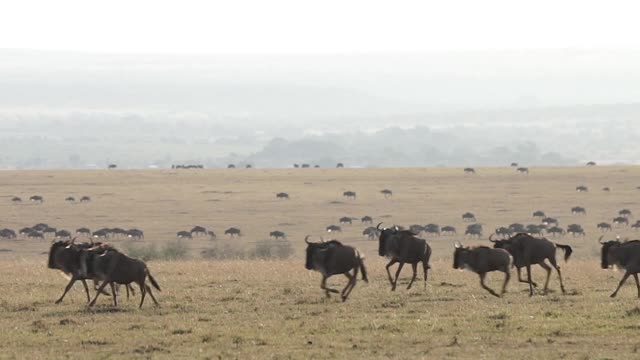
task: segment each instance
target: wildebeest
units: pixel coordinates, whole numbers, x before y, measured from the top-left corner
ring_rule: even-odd
[[[475,169],[470,167],[466,167],[465,169],[464,167],[464,173],[467,174],[474,174],[476,173]]]
[[[34,239],[36,238],[40,239],[44,239],[44,235],[40,232],[36,231],[33,231],[29,233],[28,232],[27,237],[30,238]]]
[[[252,167],[252,165],[250,164],[246,164],[245,167],[247,169],[251,169]]]
[[[537,238],[527,234],[519,233],[506,240],[492,240],[490,236],[489,240],[494,243],[494,248],[502,248],[508,251],[513,258],[513,263],[517,270],[519,282],[529,282],[529,296],[533,296],[533,286],[535,286],[531,278],[531,265],[538,264],[547,271],[547,275],[543,292],[546,295],[551,272],[551,268],[545,262],[546,259],[557,271],[561,289],[563,294],[566,293],[563,283],[560,268],[557,264],[556,259],[556,249],[559,248],[565,252],[564,261],[568,260],[573,251],[571,246],[554,243],[544,238]],[[522,267],[526,267],[527,273],[527,281],[522,280],[520,270]]]
[[[301,168],[310,168],[310,165],[307,163],[303,163],[301,166]]]
[[[356,199],[356,192],[350,191],[345,191],[344,193],[343,191],[343,196],[347,198]]]
[[[516,162],[513,162],[509,165],[512,167],[517,167],[520,165]]]
[[[632,213],[629,209],[623,209],[619,211],[618,214],[619,215],[623,217],[629,217],[633,214]]]
[[[140,239],[144,239],[144,233],[142,230],[133,228],[127,231],[126,234],[128,238],[140,240]]]
[[[336,168],[344,168],[344,164],[342,163],[337,163],[336,166]]]
[[[542,223],[547,225],[551,225],[558,226],[559,224],[558,220],[555,218],[549,217],[545,217],[547,218],[542,219]]]
[[[35,225],[31,228],[37,231],[42,231],[47,228],[49,228],[49,226],[47,224],[43,223],[39,223]]]
[[[428,269],[430,268],[429,261],[431,254],[431,248],[424,239],[417,238],[411,231],[399,230],[396,227],[380,229],[381,222],[375,228],[380,231],[378,252],[380,256],[389,258],[390,262],[386,266],[388,277],[392,287],[393,292],[396,288],[398,278],[404,264],[408,263],[412,265],[413,275],[407,289],[410,289],[417,276],[417,264],[422,261],[424,276],[424,285],[425,291],[428,274]],[[391,276],[389,269],[394,263],[399,263],[395,276],[395,281]]]
[[[632,225],[630,226],[635,230],[636,230],[640,229],[640,220],[637,220],[636,223],[635,223]]]
[[[18,233],[23,236],[26,236],[31,233],[35,231],[35,230],[29,227],[25,227],[21,229],[20,229]]]
[[[612,298],[616,296],[619,290],[629,276],[633,275],[636,283],[639,299],[640,297],[640,282],[637,274],[640,272],[640,241],[636,240],[624,242],[620,242],[618,239],[604,242],[602,242],[602,235],[599,240],[599,242],[602,246],[601,251],[601,266],[604,270],[613,265],[625,270],[625,272],[616,289],[610,296]]]
[[[65,201],[68,202],[74,202],[76,201],[75,198],[76,197],[70,196],[69,196],[65,198]]]
[[[369,240],[373,240],[378,238],[379,236],[379,232],[376,228],[371,226],[372,227],[367,227],[367,228],[363,230],[362,234],[368,238]]]
[[[465,212],[467,213],[462,214],[462,220],[465,221],[476,221],[476,218],[474,214],[470,212]]]
[[[532,224],[528,224],[525,228],[526,232],[529,234],[542,235],[545,230],[546,229],[542,226],[544,225]]]
[[[180,231],[176,233],[177,238],[180,239],[184,238],[188,239],[192,239],[192,233],[188,231]]]
[[[553,227],[547,229],[546,232],[547,233],[553,236],[563,235],[565,234],[565,230],[557,226],[553,226]]]
[[[287,193],[283,192],[280,192],[276,194],[276,198],[281,199],[289,199],[289,195]]]
[[[76,233],[77,235],[82,234],[82,235],[91,236],[91,232],[90,229],[85,227],[81,227],[81,228],[76,229]]]
[[[524,225],[519,223],[513,223],[508,226],[508,227],[511,231],[512,229],[512,233],[522,233],[526,232],[526,229]]]
[[[518,167],[517,170],[518,173],[527,174],[528,176],[529,172],[529,169],[526,167]]]
[[[299,165],[297,164],[293,164],[294,169],[295,168],[299,168]]]
[[[88,196],[82,196],[80,199],[80,201],[81,203],[86,202],[90,202],[91,200],[92,199]]]
[[[207,229],[201,226],[194,226],[190,231],[191,235],[194,236],[206,235],[207,233]]]
[[[308,270],[314,270],[322,273],[321,289],[325,290],[326,297],[329,298],[331,293],[338,293],[338,290],[326,287],[326,282],[329,277],[339,274],[344,274],[349,280],[344,289],[340,292],[342,301],[346,301],[350,293],[356,285],[358,272],[362,271],[362,279],[368,283],[367,273],[364,264],[364,256],[356,249],[350,246],[344,245],[335,239],[327,242],[313,243],[308,241],[309,235],[307,235],[304,240],[307,245],[305,267]],[[350,273],[353,269],[353,274]]]
[[[571,213],[574,215],[586,215],[586,209],[583,207],[577,206],[571,208]]]
[[[155,304],[159,305],[153,294],[150,287],[146,284],[146,279],[149,279],[154,288],[160,291],[160,287],[149,271],[145,263],[138,259],[132,258],[110,247],[106,248],[99,246],[88,249],[81,250],[80,261],[86,264],[86,268],[91,268],[96,278],[103,281],[98,289],[94,298],[88,305],[93,306],[106,285],[111,285],[113,301],[115,306],[117,306],[117,298],[114,284],[128,285],[134,282],[139,285],[141,293],[141,301],[139,307],[143,305],[146,293],[148,292]]]
[[[577,224],[571,224],[567,226],[567,233],[569,233],[573,235],[574,237],[579,235],[584,236],[587,234],[585,232],[581,225]]]
[[[469,225],[468,225],[465,231],[465,236],[474,236],[481,237],[482,235],[483,229],[481,224],[471,224]]]
[[[11,200],[14,204],[17,203],[21,203],[22,201],[23,200],[19,197],[15,196],[14,197],[13,196]]]
[[[480,278],[480,283],[482,287],[494,296],[499,297],[506,292],[506,287],[510,277],[511,256],[505,249],[494,249],[484,246],[480,246],[471,248],[467,247],[463,247],[460,243],[456,242],[453,258],[454,258],[453,269],[468,269],[478,274]],[[500,271],[505,273],[505,277],[500,295],[485,285],[484,281],[487,273],[493,271]]]
[[[602,223],[598,223],[597,226],[598,229],[604,232],[607,231],[611,231],[612,228],[610,224],[605,222],[600,222]]]
[[[604,187],[603,186],[602,191],[606,192],[610,192],[611,191],[610,187]]]
[[[71,239],[71,234],[69,231],[65,230],[59,230],[55,232],[55,237],[59,239]]]
[[[384,189],[379,192],[383,194],[385,198],[391,197],[393,194],[391,190],[387,189]]]
[[[84,271],[81,263],[80,252],[83,246],[87,247],[91,245],[84,245],[74,244],[73,241],[67,240],[60,240],[53,242],[50,248],[48,258],[48,268],[60,270],[71,278],[60,298],[55,301],[56,305],[60,303],[76,281],[80,280],[82,283],[86,292],[88,303],[90,300],[90,294],[85,280],[90,278],[86,270],[86,264],[84,267]]]
[[[621,225],[623,224],[627,226],[629,225],[629,222],[627,217],[619,216],[620,217],[616,217],[613,219],[613,223],[616,225]]]
[[[588,187],[584,186],[585,185],[580,185],[575,188],[576,192],[588,192]]]
[[[228,164],[227,167],[229,169],[234,169],[237,167],[233,164]]]
[[[372,218],[371,216],[365,216],[361,218],[361,223],[364,224],[372,224],[373,219]]]
[[[339,220],[340,224],[352,224],[352,218],[348,217],[341,217]]]
[[[342,232],[341,229],[341,227],[336,225],[328,225],[325,230],[328,232]]]
[[[270,238],[271,237],[274,237],[276,240],[280,238],[285,239],[286,239],[286,235],[284,232],[276,230],[269,233]]]
[[[34,195],[29,198],[29,200],[32,202],[43,203],[44,199],[42,196],[38,195]]]
[[[215,235],[214,231],[210,230],[208,231],[207,232],[208,235],[210,240],[215,240],[216,238],[216,233]]]
[[[16,236],[16,232],[14,230],[6,228],[0,230],[0,238],[9,239],[14,239],[18,236]]]
[[[542,218],[546,217],[545,213],[543,212],[545,211],[538,210],[534,212],[533,215],[534,218]]]
[[[498,237],[507,238],[509,237],[513,234],[513,230],[507,227],[500,227],[495,229],[495,235],[500,236]]]
[[[443,226],[441,229],[441,233],[444,235],[452,235],[456,234],[456,230],[455,227],[451,226]]]
[[[410,231],[415,234],[418,235],[424,231],[425,230],[423,226],[422,225],[414,224],[409,226],[409,231]]]
[[[241,232],[240,229],[233,227],[231,227],[224,231],[225,235],[229,235],[231,237],[237,236],[241,236]]]
[[[423,226],[424,230],[423,230],[427,235],[431,234],[436,235],[440,235],[441,230],[438,224],[430,223]]]
[[[117,167],[117,165],[115,164],[109,164],[108,167],[108,169],[116,169]]]
[[[99,238],[106,239],[108,236],[110,232],[110,230],[106,228],[104,228],[93,232],[92,236],[95,238]]]
[[[597,164],[593,161],[590,161],[586,163],[586,166],[594,166]]]

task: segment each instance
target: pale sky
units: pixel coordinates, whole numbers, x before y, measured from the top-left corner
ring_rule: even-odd
[[[320,1],[286,0],[171,1],[127,0],[95,1],[91,0],[19,0],[3,2],[0,15],[0,48],[89,51],[127,53],[302,53],[418,52],[460,50],[579,48],[594,49],[640,49],[640,1],[542,0],[530,1],[474,0],[408,1],[346,0],[324,0]]]

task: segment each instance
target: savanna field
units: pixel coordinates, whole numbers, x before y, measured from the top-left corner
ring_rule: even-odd
[[[139,358],[306,359],[360,358],[441,359],[640,359],[640,301],[632,278],[614,299],[609,298],[623,273],[600,268],[597,222],[611,222],[621,209],[631,209],[630,225],[640,216],[640,167],[595,166],[585,167],[530,168],[530,175],[518,174],[514,168],[476,168],[476,175],[464,174],[461,168],[395,169],[284,169],[31,171],[0,171],[0,228],[18,229],[43,222],[60,229],[117,227],[144,229],[144,240],[110,239],[111,244],[126,251],[154,248],[160,252],[172,243],[187,251],[175,260],[148,259],[147,264],[163,291],[153,291],[161,306],[155,307],[149,297],[139,310],[139,291],[128,301],[122,288],[115,308],[110,297],[101,296],[95,307],[88,309],[82,284],[76,284],[60,305],[54,304],[68,280],[46,266],[51,239],[0,239],[0,358]],[[573,246],[574,253],[567,263],[558,256],[568,294],[562,295],[555,271],[551,277],[549,295],[528,297],[528,285],[517,282],[514,269],[505,297],[497,298],[480,288],[477,274],[452,269],[454,243],[459,240],[465,245],[489,245],[488,236],[498,227],[513,223],[538,224],[531,214],[538,209],[558,219],[562,228],[573,223],[582,225],[587,235],[549,237],[552,241]],[[427,289],[423,288],[421,270],[414,288],[406,290],[412,268],[405,265],[397,291],[391,292],[384,268],[386,261],[377,255],[377,241],[363,237],[360,218],[367,215],[386,226],[436,223],[456,227],[457,236],[423,236],[433,248]],[[321,275],[304,269],[304,237],[309,234],[313,240],[335,238],[363,252],[370,282],[360,281],[344,304],[337,295],[327,300],[319,287]],[[287,233],[289,254],[269,259],[252,255],[274,229]],[[483,237],[464,237],[463,212],[472,212],[484,229]],[[217,233],[214,241],[205,236],[176,241],[176,232],[200,225]],[[615,226],[604,237],[640,238],[629,226]],[[325,228],[344,216],[354,218],[352,225],[342,225],[342,233],[326,233]],[[496,290],[501,286],[503,273],[489,273],[487,285]],[[328,283],[339,290],[346,284],[345,276],[333,276]],[[93,200],[83,204],[65,202],[66,196],[86,196]],[[242,230],[240,238],[224,236],[224,230],[233,226]],[[543,284],[545,271],[534,265],[533,280]],[[585,207],[587,215],[571,215],[573,206]],[[29,203],[30,195],[43,195],[43,204]],[[342,197],[344,191],[356,191],[356,200]],[[278,192],[288,192],[290,200],[276,199]],[[394,195],[386,199],[379,191],[391,189]],[[575,192],[578,185],[587,185],[589,192]],[[21,196],[23,203],[13,204],[12,196]],[[230,255],[217,257],[223,250]]]

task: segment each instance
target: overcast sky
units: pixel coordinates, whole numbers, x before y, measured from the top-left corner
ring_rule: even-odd
[[[0,48],[92,51],[130,53],[348,53],[359,52],[412,52],[493,49],[583,48],[592,49],[640,49],[640,22],[636,19],[640,11],[640,1],[541,0],[533,1],[500,0],[394,1],[360,0],[326,0],[318,1],[284,0],[177,1],[131,0],[91,1],[83,0],[21,0],[4,3],[0,15]]]

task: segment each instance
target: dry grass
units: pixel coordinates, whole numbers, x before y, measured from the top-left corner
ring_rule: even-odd
[[[62,292],[65,280],[44,265],[48,243],[34,240],[0,241],[0,288],[2,358],[106,357],[271,358],[462,358],[479,359],[514,358],[576,358],[580,359],[629,358],[637,357],[640,310],[632,280],[615,299],[607,298],[622,274],[599,269],[596,223],[614,217],[619,209],[628,208],[640,215],[637,201],[640,169],[634,167],[532,168],[529,176],[517,175],[513,169],[478,169],[477,176],[464,176],[461,169],[359,170],[350,169],[166,171],[0,172],[4,201],[0,201],[0,227],[17,228],[43,222],[61,228],[117,226],[144,228],[147,243],[172,241],[175,232],[198,224],[214,228],[220,238],[226,226],[239,226],[245,235],[235,240],[217,240],[248,248],[277,228],[287,233],[297,252],[293,259],[284,261],[199,261],[200,251],[213,246],[210,240],[196,239],[188,244],[194,260],[167,262],[153,261],[148,264],[164,291],[156,294],[162,306],[157,309],[148,303],[138,311],[139,294],[116,309],[102,296],[96,309],[86,310],[82,287],[77,285],[60,306],[52,303]],[[322,234],[325,226],[337,222],[338,217],[370,215],[388,223],[404,224],[433,222],[453,225],[462,231],[461,213],[471,210],[488,229],[514,222],[532,223],[531,213],[539,208],[560,219],[562,225],[574,222],[584,225],[587,238],[564,237],[557,241],[571,244],[576,250],[573,258],[562,267],[569,294],[528,297],[524,284],[511,283],[506,298],[496,299],[479,287],[477,275],[451,270],[452,243],[463,236],[430,238],[434,253],[428,289],[423,292],[421,282],[411,290],[389,291],[383,260],[376,256],[376,244],[361,237],[362,226],[355,223],[337,238],[364,250],[371,283],[359,282],[347,303],[325,299],[319,288],[319,274],[304,270],[302,257],[304,233]],[[44,205],[11,205],[9,195],[27,196],[41,193],[45,198]],[[66,195],[93,197],[92,204],[65,204]],[[586,206],[588,216],[570,216],[571,206]],[[498,289],[502,274],[490,274],[489,285]],[[358,191],[357,201],[341,198],[344,190]],[[581,183],[590,187],[590,193],[578,194],[573,189]],[[386,200],[378,191],[384,188],[393,189],[394,197]],[[276,200],[275,192],[288,191],[292,200]],[[342,287],[346,281],[338,276],[329,283]],[[623,236],[634,236],[632,230],[616,229]],[[550,288],[558,290],[557,278],[553,275]],[[401,285],[406,285],[409,273],[406,268]],[[535,269],[534,276],[541,283],[541,270]],[[611,194],[600,191],[604,185],[612,188]],[[466,240],[471,244],[487,240]]]

